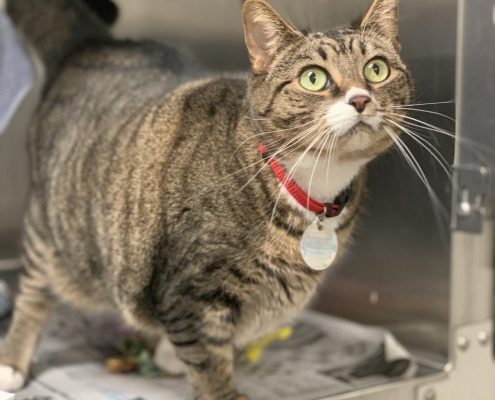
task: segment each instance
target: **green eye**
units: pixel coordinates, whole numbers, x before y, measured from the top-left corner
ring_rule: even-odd
[[[388,65],[384,60],[380,59],[374,59],[367,63],[364,69],[364,75],[367,80],[372,83],[380,83],[384,81],[389,77],[390,73],[390,69]]]
[[[316,67],[312,67],[305,70],[302,74],[300,78],[300,85],[305,89],[312,91],[320,91],[327,87],[328,81],[328,77],[327,73],[324,69]]]

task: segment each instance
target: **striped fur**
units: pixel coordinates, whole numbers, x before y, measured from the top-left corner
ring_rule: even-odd
[[[150,335],[166,335],[185,364],[197,400],[241,399],[235,385],[233,371],[234,350],[290,320],[310,300],[324,275],[305,266],[299,251],[300,236],[309,223],[307,214],[292,204],[287,196],[279,196],[279,184],[269,169],[263,167],[257,148],[261,141],[275,148],[296,135],[299,126],[314,118],[317,111],[344,92],[349,84],[363,84],[356,65],[380,52],[388,56],[396,74],[388,84],[373,90],[383,105],[406,103],[411,91],[410,79],[393,44],[376,31],[365,32],[352,28],[323,34],[293,34],[289,45],[282,40],[266,66],[267,71],[254,70],[249,80],[226,77],[189,81],[190,71],[181,56],[173,49],[150,43],[125,42],[108,39],[105,34],[74,49],[48,88],[30,131],[32,192],[25,220],[24,254],[25,266],[14,318],[0,360],[25,374],[53,301],[60,299],[72,302],[74,306],[118,310],[130,324]],[[337,161],[375,158],[391,145],[384,135],[377,133],[372,141],[367,127],[342,139]],[[350,237],[365,190],[365,167],[353,176],[353,197],[338,221],[338,236],[342,250]],[[326,64],[333,77],[330,91],[311,95],[296,88],[297,74],[305,65]],[[292,31],[263,0],[248,0],[245,4],[245,16],[262,14],[276,19],[278,26]],[[53,4],[70,4],[69,0],[49,0]],[[369,145],[359,147],[353,142],[362,139]],[[28,4],[35,0],[14,0]]]

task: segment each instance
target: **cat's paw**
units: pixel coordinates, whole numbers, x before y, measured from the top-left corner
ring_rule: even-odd
[[[24,386],[25,382],[25,378],[23,374],[13,368],[9,366],[0,364],[0,390],[10,392],[14,392],[20,390]]]
[[[166,337],[163,337],[160,342],[155,351],[153,362],[166,373],[170,375],[176,376],[180,376],[186,374],[187,370],[185,365],[176,355],[175,351],[173,347]]]

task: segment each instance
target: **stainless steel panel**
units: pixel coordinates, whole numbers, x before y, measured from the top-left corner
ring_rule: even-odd
[[[0,136],[0,259],[11,258],[15,257],[18,247],[19,228],[22,215],[22,206],[25,202],[27,178],[26,157],[25,150],[23,129],[16,129],[20,123],[18,119],[4,136]]]
[[[24,100],[6,132],[0,136],[0,270],[18,265],[17,260],[20,244],[20,231],[24,208],[27,200],[28,186],[28,167],[26,143],[26,131],[30,117],[37,103],[37,95],[39,87],[32,90],[31,95]]]
[[[485,172],[484,186],[478,187],[473,182],[465,183],[461,178],[456,182],[454,200],[460,199],[465,190],[469,191],[470,202],[478,196],[480,199],[482,219],[479,230],[482,235],[470,235],[465,233],[470,217],[462,214],[456,206],[457,215],[454,220],[459,231],[454,234],[456,247],[452,250],[458,254],[453,263],[453,292],[459,296],[452,296],[452,323],[457,325],[470,323],[494,317],[493,296],[494,284],[493,261],[493,225],[495,198],[495,183],[493,179],[495,168],[495,108],[492,101],[495,96],[495,80],[493,74],[495,70],[495,6],[494,0],[460,0],[457,88],[458,87],[457,122],[458,140],[456,152],[456,163],[462,179],[465,171],[481,169]],[[463,146],[465,142],[483,146],[474,148]]]
[[[484,151],[477,147],[473,148],[459,146],[456,156],[456,164],[473,164],[482,165],[493,170],[495,166],[495,108],[493,101],[495,94],[495,81],[494,77],[495,65],[495,2],[491,0],[461,0],[462,17],[459,22],[460,26],[458,62],[459,66],[458,77],[458,129],[461,142],[466,141],[470,143],[481,144]],[[493,201],[495,194],[495,183],[492,179],[489,196],[489,200]]]

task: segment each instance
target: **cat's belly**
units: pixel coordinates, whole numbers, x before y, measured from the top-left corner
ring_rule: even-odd
[[[263,289],[266,290],[263,303],[258,301],[255,304],[247,304],[247,310],[237,327],[234,337],[234,343],[237,348],[243,348],[260,338],[273,333],[282,327],[290,325],[299,312],[307,305],[315,293],[319,281],[313,281],[311,284],[309,282],[297,291],[293,291],[291,301],[280,301],[281,297],[279,295],[277,300],[272,297],[273,292],[273,288],[268,286]]]
[[[115,310],[115,304],[108,290],[101,279],[97,279],[87,274],[88,270],[80,266],[77,266],[78,274],[77,276],[67,273],[67,267],[63,261],[55,258],[47,271],[50,278],[51,288],[56,295],[63,300],[72,304],[79,308],[85,308],[104,311]]]
[[[292,306],[279,309],[278,310],[265,308],[257,310],[257,314],[252,316],[252,318],[239,326],[234,337],[234,344],[237,349],[242,349],[257,340],[273,333],[282,327],[290,324],[302,307],[296,307]]]

